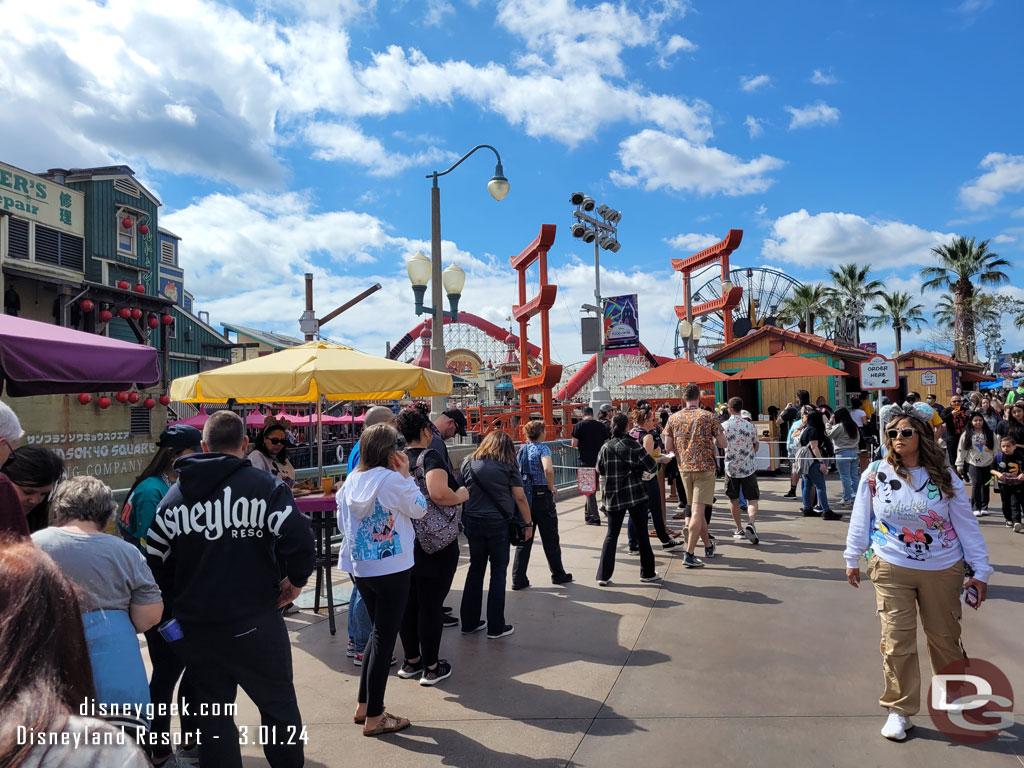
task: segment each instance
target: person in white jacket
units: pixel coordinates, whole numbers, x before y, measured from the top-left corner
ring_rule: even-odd
[[[961,436],[958,447],[957,458],[957,468],[961,478],[969,479],[972,487],[971,500],[972,511],[977,518],[987,514],[990,498],[991,469],[995,458],[995,437],[980,411],[971,415],[971,423]]]
[[[384,708],[384,697],[392,655],[408,597],[415,535],[411,520],[422,518],[426,512],[426,501],[410,475],[408,458],[397,447],[398,432],[387,423],[367,428],[362,435],[359,465],[338,493],[338,527],[345,534],[339,563],[343,570],[353,575],[370,617],[372,629],[364,654],[354,722],[364,725],[363,735],[372,736],[399,731],[409,727],[410,720],[388,714]]]
[[[912,407],[895,416],[884,428],[887,458],[871,464],[861,476],[849,526],[845,554],[847,580],[854,588],[860,585],[859,557],[868,556],[867,572],[875,587],[877,609],[881,622],[885,690],[878,703],[890,712],[881,735],[892,740],[903,740],[912,725],[909,718],[919,711],[921,682],[917,646],[917,613],[919,607],[932,669],[936,674],[952,663],[966,658],[961,642],[961,592],[966,589],[977,591],[977,606],[985,599],[988,581],[993,571],[977,520],[972,514],[963,482],[945,462],[943,451],[935,441],[932,428]],[[964,559],[974,572],[965,585]]]

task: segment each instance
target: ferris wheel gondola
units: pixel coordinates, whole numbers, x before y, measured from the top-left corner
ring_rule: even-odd
[[[767,267],[732,269],[729,278],[733,285],[743,287],[743,297],[739,304],[732,312],[733,339],[740,338],[765,325],[778,325],[778,310],[802,283],[784,272]],[[696,360],[702,364],[706,363],[706,354],[724,346],[725,326],[721,311],[695,319],[695,324],[700,324],[702,333],[696,344]],[[697,289],[691,298],[694,305],[713,300],[722,296],[721,274],[717,272]],[[675,334],[675,347],[681,346],[677,327]]]

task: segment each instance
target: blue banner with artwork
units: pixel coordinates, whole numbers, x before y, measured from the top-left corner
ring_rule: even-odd
[[[638,315],[637,294],[604,298],[604,347],[606,354],[638,354],[640,344],[638,326]]]

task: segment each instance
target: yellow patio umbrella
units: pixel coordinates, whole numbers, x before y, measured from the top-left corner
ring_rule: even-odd
[[[321,397],[331,400],[381,400],[449,394],[453,388],[451,375],[356,351],[351,348],[320,341],[313,341],[274,353],[194,375],[178,378],[171,382],[170,396],[172,400],[194,403],[222,403],[231,398],[240,403],[287,402],[318,402]]]
[[[170,389],[171,400],[194,403],[222,403],[232,399],[240,403],[287,402],[319,402],[321,397],[331,400],[394,400],[405,396],[420,397],[449,394],[453,388],[451,375],[359,352],[347,347],[320,341],[313,341],[261,357],[173,380]],[[319,477],[323,476],[321,411],[317,409],[318,461]]]

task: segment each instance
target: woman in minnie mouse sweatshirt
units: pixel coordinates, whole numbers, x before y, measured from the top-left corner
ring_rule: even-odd
[[[961,592],[968,588],[978,595],[975,607],[985,599],[987,584],[992,572],[985,543],[967,497],[963,482],[948,465],[933,436],[932,428],[914,409],[905,409],[885,426],[886,458],[869,466],[861,477],[851,517],[845,553],[848,583],[857,588],[860,583],[859,557],[868,554],[868,575],[874,584],[881,625],[885,690],[878,703],[890,713],[881,735],[892,740],[903,740],[912,725],[909,718],[919,711],[921,682],[917,646],[917,615],[919,609],[934,673],[965,657],[961,642]],[[965,585],[964,559],[974,571]]]

